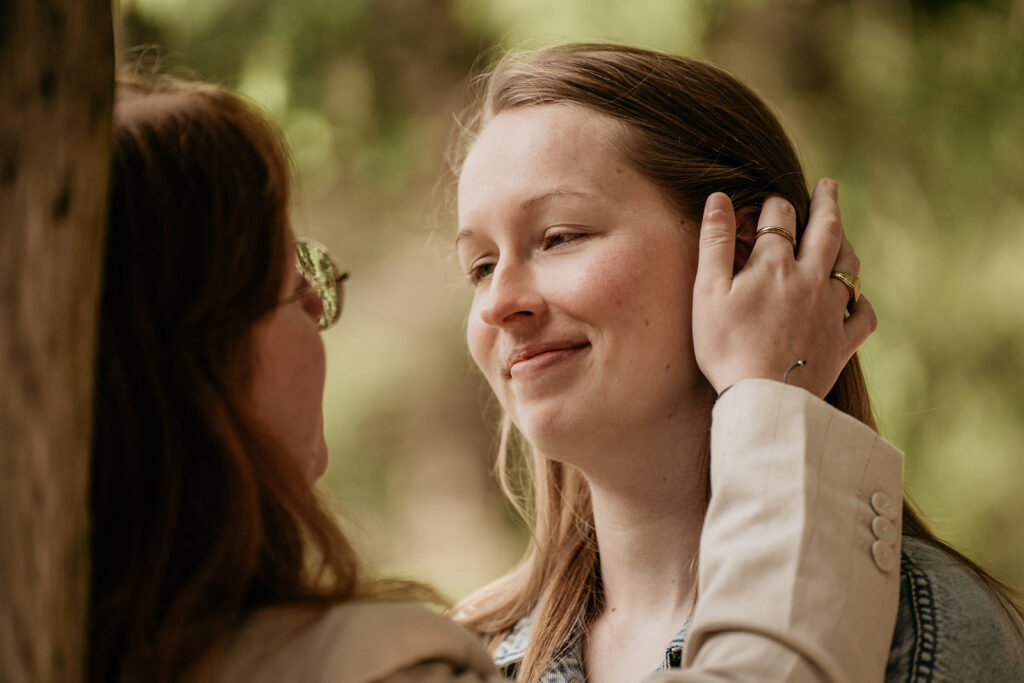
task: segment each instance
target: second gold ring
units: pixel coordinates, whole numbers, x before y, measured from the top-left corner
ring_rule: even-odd
[[[830,277],[839,280],[849,289],[850,295],[850,303],[856,303],[859,299],[861,295],[861,289],[860,278],[855,275],[839,271],[832,270]]]
[[[792,232],[784,228],[777,226],[767,226],[757,229],[755,235],[755,240],[765,234],[777,234],[787,239],[795,250],[796,246],[796,237]]]

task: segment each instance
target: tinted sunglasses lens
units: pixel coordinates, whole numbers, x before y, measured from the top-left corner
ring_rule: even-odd
[[[297,267],[300,273],[316,291],[322,301],[323,315],[318,324],[321,329],[325,329],[337,321],[340,316],[342,303],[339,271],[323,246],[311,240],[301,239],[296,241]]]

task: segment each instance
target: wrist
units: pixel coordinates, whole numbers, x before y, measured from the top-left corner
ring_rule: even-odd
[[[805,369],[810,363],[804,359],[799,359],[781,369],[777,368],[754,367],[739,369],[726,375],[721,375],[715,380],[708,379],[719,398],[739,382],[751,379],[760,379],[778,382],[803,388],[813,394],[823,396],[810,385],[814,383],[814,375]]]

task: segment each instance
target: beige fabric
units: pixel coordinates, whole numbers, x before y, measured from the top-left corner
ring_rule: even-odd
[[[747,380],[730,389],[714,408],[712,432],[712,499],[701,540],[700,596],[688,636],[683,669],[652,674],[649,682],[708,683],[715,681],[865,682],[882,681],[898,605],[899,571],[882,572],[872,558],[871,495],[883,491],[898,507],[902,499],[902,455],[871,430],[802,390],[771,381]],[[408,604],[365,603],[340,605],[318,616],[296,610],[266,611],[251,620],[225,652],[216,681],[252,683],[305,682],[469,683],[501,681],[485,652],[468,632],[443,618]],[[899,536],[893,548],[899,558]]]
[[[502,680],[474,635],[447,619],[415,605],[402,603],[369,602],[341,604],[324,612],[283,608],[265,610],[250,620],[220,658],[219,669],[213,680],[223,683],[367,683],[381,681],[392,683],[495,683]]]
[[[895,530],[901,529],[902,454],[864,425],[802,390],[771,381],[749,380],[735,385],[714,408],[712,432],[712,498],[701,541],[700,594],[683,658],[684,665],[702,673],[697,678],[662,676],[655,680],[878,681],[882,682],[896,617],[899,595],[899,534],[888,544],[896,559],[893,570],[882,571],[872,555],[872,520],[880,514],[872,509],[871,497],[880,491],[892,501]]]

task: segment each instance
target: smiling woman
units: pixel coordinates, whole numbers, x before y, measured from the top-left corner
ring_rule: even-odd
[[[843,472],[869,488],[868,473],[899,472],[900,455],[879,439],[855,352],[875,329],[874,311],[860,294],[859,261],[839,221],[835,183],[823,180],[809,198],[800,165],[786,135],[762,101],[733,77],[707,63],[615,45],[573,45],[504,58],[484,80],[485,90],[463,142],[458,189],[458,256],[475,291],[466,332],[470,351],[507,413],[498,464],[502,486],[531,526],[532,542],[519,566],[459,604],[457,618],[483,635],[506,674],[525,681],[630,681],[652,670],[693,666],[723,653],[751,680],[921,680],[940,672],[951,680],[1017,680],[1024,668],[1020,621],[1004,586],[931,535],[913,508],[898,505],[899,491],[864,488],[841,496]],[[756,594],[748,587],[773,561],[808,568],[816,563],[801,555],[817,543],[829,543],[832,558],[845,557],[844,568],[813,584],[788,581]],[[835,477],[792,518],[793,497],[752,517],[743,512],[753,498],[813,484],[818,476]],[[758,626],[744,646],[715,644],[716,635],[733,622],[729,602],[759,604]],[[525,438],[530,487],[515,490],[512,427]],[[770,547],[765,564],[743,564],[742,555]],[[771,648],[775,633],[792,649],[781,654]],[[962,643],[984,623],[977,648]],[[738,482],[746,495],[738,495],[722,482]]]
[[[512,110],[496,118],[481,134],[463,168],[459,188],[459,222],[473,233],[459,242],[459,251],[476,289],[467,333],[470,350],[513,420],[530,442],[550,458],[574,463],[606,449],[625,450],[629,441],[637,451],[662,450],[636,441],[643,435],[657,435],[677,441],[685,435],[667,433],[656,424],[671,414],[681,426],[687,406],[707,404],[711,389],[699,371],[691,350],[691,302],[697,258],[697,224],[682,217],[661,191],[617,155],[608,154],[618,132],[612,122],[584,108],[556,105]],[[591,476],[618,477],[629,462],[598,458],[588,463]]]

